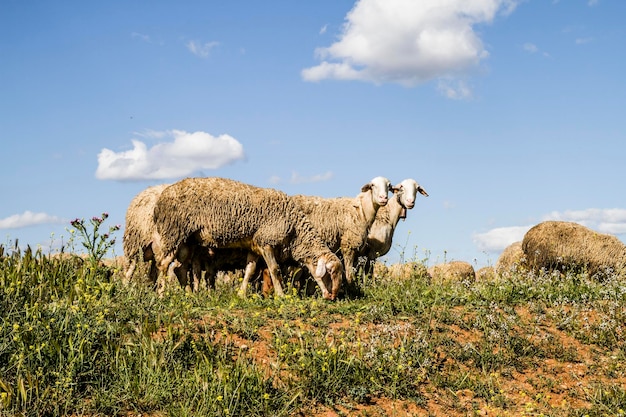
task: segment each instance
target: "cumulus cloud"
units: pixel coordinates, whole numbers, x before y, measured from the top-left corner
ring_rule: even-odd
[[[40,212],[41,213],[35,213],[30,211],[26,211],[23,213],[10,216],[0,220],[0,229],[13,229],[26,227],[35,225],[48,224],[59,224],[68,222],[68,220],[55,216]]]
[[[525,234],[532,226],[532,225],[524,226],[502,227],[492,229],[487,232],[474,234],[473,241],[480,250],[493,253],[501,251],[514,242],[522,240]]]
[[[591,208],[583,210],[569,210],[561,212],[557,211],[550,212],[542,217],[541,221],[547,221],[551,220],[575,222],[598,232],[616,235],[626,234],[626,209],[612,208],[614,209],[603,209]],[[533,225],[526,226],[518,226],[494,228],[484,233],[478,233],[473,235],[473,241],[480,250],[494,253],[502,251],[509,245],[517,241],[521,241],[526,233]]]
[[[198,41],[192,40],[186,43],[187,49],[193,54],[201,58],[208,58],[212,49],[219,45],[219,42],[214,41],[203,43]]]
[[[347,14],[339,40],[328,47],[316,49],[316,56],[321,61],[318,65],[302,70],[301,75],[305,81],[319,81],[324,79],[357,80],[378,84],[390,82],[410,86],[441,77],[455,77],[474,68],[489,55],[475,29],[474,25],[492,22],[498,13],[506,14],[511,13],[517,4],[517,0],[424,0],[419,1],[405,0],[358,0],[351,11]]]
[[[583,225],[594,230],[604,233],[615,234],[617,235],[626,233],[626,209],[612,208],[614,209],[603,209],[591,208],[583,210],[570,210],[562,212],[552,212],[546,215],[542,220],[572,221]]]
[[[173,130],[164,132],[150,132],[146,135],[155,138],[159,137],[163,139],[172,138],[171,142],[161,142],[149,148],[144,142],[136,139],[132,140],[133,149],[121,152],[115,152],[107,148],[102,149],[98,155],[98,166],[96,172],[96,178],[104,180],[140,180],[180,178],[201,170],[213,170],[232,163],[245,157],[242,144],[229,135],[221,135],[216,137],[201,131],[190,133],[178,130]]]

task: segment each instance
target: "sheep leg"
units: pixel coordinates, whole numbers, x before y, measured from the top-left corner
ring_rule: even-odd
[[[200,282],[202,278],[202,273],[203,267],[203,263],[199,256],[196,249],[192,258],[192,268],[191,266],[192,274],[192,280],[191,287],[194,292],[198,291],[200,287]]]
[[[260,248],[259,249],[266,263],[271,277],[275,292],[276,296],[285,296],[282,288],[282,274],[274,253],[274,250],[271,246],[267,245]]]
[[[157,280],[156,285],[157,292],[159,296],[163,296],[165,289],[169,276],[169,270],[170,264],[174,261],[175,253],[173,252],[163,257],[163,258],[158,264],[158,269],[159,271]]]
[[[350,250],[345,250],[343,254],[343,258],[345,271],[346,280],[349,285],[353,282],[355,276],[354,265],[354,252]]]
[[[243,280],[239,292],[238,292],[240,297],[245,297],[247,292],[247,287],[251,277],[253,276],[256,271],[256,268],[258,259],[258,255],[254,253],[250,252],[247,256],[246,265]]]
[[[124,284],[129,284],[132,279],[132,277],[136,268],[137,263],[136,260],[132,259],[131,261],[130,259],[129,265],[126,271],[125,276]]]

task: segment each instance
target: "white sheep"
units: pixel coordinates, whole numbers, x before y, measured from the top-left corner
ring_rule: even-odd
[[[299,207],[284,193],[274,189],[257,187],[225,178],[186,178],[166,188],[158,199],[154,211],[154,219],[161,244],[155,254],[161,275],[165,275],[167,266],[174,258],[180,247],[191,240],[208,249],[234,248],[247,250],[253,255],[246,266],[244,280],[246,284],[256,268],[255,256],[262,256],[268,266],[276,294],[282,295],[281,275],[278,260],[289,258],[306,265],[320,287],[324,298],[335,299],[340,288],[343,269],[340,260],[324,243]],[[329,280],[331,287],[329,291],[326,284]]]
[[[292,198],[303,210],[323,240],[333,252],[340,251],[343,259],[347,283],[352,283],[355,275],[354,267],[356,256],[366,243],[369,229],[375,219],[378,210],[387,204],[389,190],[393,189],[390,182],[387,178],[380,176],[373,179],[362,187],[360,193],[354,198],[343,197],[333,198],[324,198],[312,196],[296,195]]]
[[[407,215],[407,210],[414,207],[416,199],[418,193],[427,197],[428,193],[413,179],[405,179],[394,187],[392,190],[394,194],[387,204],[379,209],[374,222],[370,228],[366,244],[358,255],[365,258],[365,273],[370,274],[372,273],[373,264],[376,259],[388,253],[392,245],[393,234],[400,219],[405,219]]]
[[[170,184],[161,184],[146,188],[136,195],[131,201],[126,213],[123,241],[123,248],[127,263],[125,277],[126,283],[130,281],[139,262],[149,263],[148,277],[154,285],[157,281],[158,271],[154,256],[154,251],[160,240],[156,231],[153,216],[154,207],[159,196]],[[192,254],[194,254],[194,248],[187,245],[182,245],[179,250],[168,274],[173,280],[174,274],[183,288],[188,283],[188,271],[192,261]]]
[[[169,184],[162,184],[149,187],[140,192],[132,199],[126,212],[125,223],[125,228],[123,238],[123,249],[128,265],[125,276],[126,281],[130,281],[135,270],[138,262],[151,262],[149,272],[150,279],[155,283],[157,279],[157,269],[154,262],[153,243],[153,235],[156,230],[152,216],[155,204],[161,193]]]

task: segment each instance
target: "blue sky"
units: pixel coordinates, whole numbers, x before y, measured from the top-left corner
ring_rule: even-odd
[[[373,177],[383,175],[395,183],[414,177],[428,192],[398,226],[387,262],[424,257],[431,264],[454,259],[470,261],[478,267],[495,263],[501,251],[533,225],[548,219],[575,221],[602,232],[626,238],[625,156],[626,62],[626,2],[615,0],[381,0],[296,2],[292,1],[152,1],[64,2],[3,0],[0,4],[0,134],[2,138],[0,196],[0,243],[56,250],[69,236],[70,220],[110,213],[106,225],[122,224],[131,198],[146,187],[190,176],[222,176],[294,194],[353,196]],[[115,252],[122,255],[120,230]]]

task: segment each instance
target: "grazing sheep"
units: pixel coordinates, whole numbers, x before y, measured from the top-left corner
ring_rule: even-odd
[[[603,278],[612,273],[623,274],[626,270],[626,245],[613,235],[601,234],[579,224],[571,222],[553,221],[545,221],[531,228],[525,235],[522,242],[522,248],[531,271],[539,272],[543,269],[565,271],[572,270],[585,271],[591,276],[597,276]]]
[[[475,281],[476,277],[475,271],[473,267],[470,263],[463,261],[452,261],[450,262],[436,265],[429,268],[428,273],[432,279],[438,282],[455,281],[465,281],[463,280]]]
[[[495,270],[498,275],[507,275],[520,270],[525,264],[525,259],[524,252],[522,249],[522,241],[517,241],[506,247],[499,257],[496,263]]]
[[[153,239],[153,235],[155,231],[155,227],[153,219],[153,213],[154,207],[158,198],[162,192],[170,184],[162,184],[149,187],[135,196],[127,209],[125,221],[125,228],[123,238],[123,248],[128,264],[125,276],[126,282],[130,281],[134,272],[138,262],[151,262],[150,269],[148,274],[152,282],[156,284],[158,271],[154,262]]]
[[[417,277],[423,277],[428,276],[428,272],[426,266],[420,262],[413,262],[400,263],[392,264],[388,269],[388,274],[392,277],[398,279],[409,279]]]
[[[370,275],[373,271],[373,264],[376,259],[387,254],[392,246],[392,240],[395,229],[400,219],[405,219],[407,215],[407,210],[414,207],[416,199],[418,193],[424,196],[428,196],[428,194],[414,179],[405,179],[393,188],[394,196],[389,200],[387,204],[379,209],[376,215],[375,220],[369,230],[366,244],[359,253],[358,256],[365,257],[365,265],[364,272]]]
[[[373,179],[362,187],[360,193],[354,198],[341,197],[337,198],[325,198],[310,196],[296,195],[291,198],[300,206],[323,240],[333,252],[340,251],[343,259],[347,283],[352,283],[355,274],[354,266],[357,255],[366,242],[369,229],[373,223],[379,208],[387,204],[389,189],[394,190],[389,180],[380,176]]]
[[[156,230],[153,218],[154,207],[159,196],[170,184],[163,184],[149,187],[135,196],[128,207],[126,214],[126,222],[123,240],[124,253],[127,260],[125,278],[126,282],[130,281],[139,262],[150,262],[148,276],[153,284],[157,283],[158,271],[154,256],[154,249],[160,240]],[[172,278],[174,274],[183,288],[187,284],[188,268],[192,261],[193,247],[186,245],[181,245],[171,271],[168,275]]]
[[[339,258],[325,245],[300,208],[284,193],[273,189],[257,187],[229,179],[213,177],[209,178],[187,178],[167,187],[158,199],[154,211],[154,216],[157,232],[161,239],[161,245],[155,253],[161,274],[165,273],[167,266],[174,258],[181,245],[192,239],[200,245],[212,250],[226,248],[244,249],[251,253],[246,269],[241,293],[245,294],[247,283],[256,269],[256,259],[261,255],[268,266],[276,294],[283,295],[280,270],[278,260],[291,259],[306,265],[320,287],[324,298],[335,299],[340,288],[343,271]],[[325,283],[329,278],[331,282],[330,292]]]
[[[491,281],[495,280],[497,276],[495,267],[491,266],[486,266],[479,268],[476,272],[476,278],[477,280],[486,281]]]

